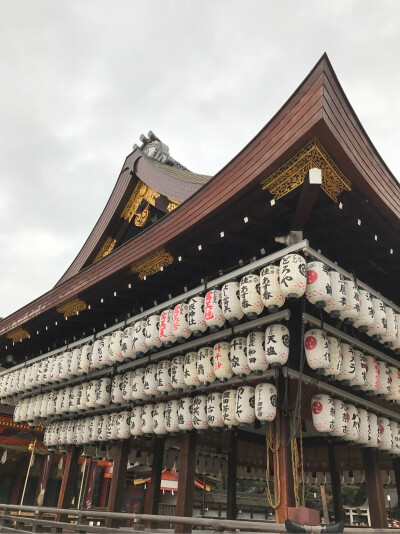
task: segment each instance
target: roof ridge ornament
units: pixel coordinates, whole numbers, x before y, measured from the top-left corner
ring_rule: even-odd
[[[169,151],[169,147],[164,143],[150,130],[147,138],[143,133],[140,137],[140,140],[143,144],[139,147],[137,144],[133,145],[133,149],[138,148],[147,156],[161,163],[169,165],[185,171],[190,171],[176,160],[170,156]]]
[[[326,194],[336,203],[340,192],[351,190],[351,182],[347,179],[334,162],[317,138],[315,138],[304,147],[288,161],[270,176],[261,182],[263,190],[267,189],[272,194],[276,200],[286,195],[303,183],[308,171],[315,167],[322,170],[322,182],[321,187]]]

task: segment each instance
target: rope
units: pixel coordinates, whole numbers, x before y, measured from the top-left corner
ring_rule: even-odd
[[[300,424],[300,460],[299,457],[299,452],[297,439],[293,432],[293,436],[291,442],[291,450],[292,468],[294,484],[294,492],[295,502],[296,508],[305,507],[305,490],[304,473],[303,450],[302,429]],[[300,484],[302,484],[302,488],[301,499],[299,493]],[[294,420],[292,420],[292,424],[294,424]]]
[[[268,425],[268,429],[266,435],[266,452],[267,456],[266,475],[266,493],[269,506],[276,509],[281,505],[281,488],[280,484],[279,461],[278,453],[280,448],[279,431],[279,419],[278,414],[275,420],[276,429],[275,430],[275,440],[273,431],[274,423],[272,422]],[[275,489],[274,502],[272,497],[270,485],[270,451],[272,457],[276,455],[275,468],[276,472],[274,473],[275,485]]]

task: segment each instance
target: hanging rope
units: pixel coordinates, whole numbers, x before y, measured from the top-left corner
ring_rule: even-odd
[[[266,467],[266,486],[267,500],[270,507],[276,509],[280,506],[281,500],[281,488],[280,483],[279,462],[278,453],[280,448],[279,433],[279,419],[278,412],[275,420],[275,426],[272,421],[268,426],[268,429],[266,435],[266,452],[267,456]],[[274,473],[275,487],[274,501],[272,497],[270,485],[270,452],[272,457],[276,456],[275,467],[276,472]],[[274,433],[274,426],[276,427]]]
[[[300,458],[299,456],[299,452],[297,440],[296,436],[292,432],[291,447],[292,471],[293,472],[294,488],[295,505],[297,508],[301,507],[305,507],[305,491],[303,451],[302,429],[300,424],[299,434],[300,448]],[[300,488],[300,484],[302,485],[301,498],[299,492]],[[292,424],[296,424],[293,418],[292,420]]]

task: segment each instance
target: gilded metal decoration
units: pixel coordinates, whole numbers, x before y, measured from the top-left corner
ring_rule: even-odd
[[[167,199],[170,201],[168,205],[167,206],[167,211],[170,212],[177,208],[181,203],[180,201],[171,199]]]
[[[29,332],[26,330],[19,327],[12,330],[7,334],[7,338],[12,340],[14,343],[19,342],[29,337]]]
[[[342,192],[351,190],[351,183],[343,174],[318,140],[315,138],[304,147],[286,163],[261,183],[263,190],[267,189],[276,199],[283,197],[302,184],[307,173],[312,168],[319,168],[322,172],[322,183],[321,187],[324,191],[333,201],[337,202],[338,195]]]
[[[150,213],[149,204],[148,202],[146,206],[144,209],[141,213],[136,213],[136,215],[134,221],[135,226],[141,227],[144,226],[148,219]]]
[[[155,199],[161,195],[140,180],[139,180],[132,194],[121,215],[121,217],[129,221],[130,222],[136,214],[142,201],[144,200],[148,202],[148,204],[155,206]],[[140,224],[136,224],[136,217],[135,219],[135,223],[137,226],[141,226],[145,223]],[[138,222],[140,222],[142,218],[138,217]]]
[[[104,257],[111,253],[114,248],[117,240],[112,237],[107,237],[107,238],[102,247],[98,253],[93,261],[93,263],[94,263]]]
[[[75,298],[65,303],[57,308],[57,312],[63,314],[65,318],[67,318],[76,315],[78,311],[79,312],[84,310],[87,308],[87,304],[82,300],[78,298]]]
[[[149,276],[156,273],[160,271],[161,267],[165,267],[173,263],[173,256],[164,249],[160,249],[149,254],[142,259],[134,263],[131,268],[131,272],[138,273],[139,279],[143,280],[145,276]]]

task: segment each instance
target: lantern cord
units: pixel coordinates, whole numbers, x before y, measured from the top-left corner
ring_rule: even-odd
[[[302,378],[304,367],[305,360],[304,355],[304,346],[305,324],[306,298],[303,294],[302,301],[301,317],[300,344],[300,362],[299,371],[298,386],[297,391],[294,411],[293,418],[294,422],[293,431],[295,437],[301,425],[300,416],[301,407],[302,387]]]
[[[302,435],[302,428],[300,423],[299,435],[300,447],[300,459],[299,456],[299,450],[296,436],[294,431],[293,436],[291,440],[291,450],[292,468],[294,484],[294,490],[295,504],[297,508],[301,507],[305,507],[305,491],[304,468],[303,443]],[[301,498],[299,493],[300,483],[302,486]],[[294,425],[294,419],[293,422]]]
[[[281,500],[281,487],[280,483],[279,460],[278,453],[280,448],[279,431],[279,412],[277,412],[275,423],[276,427],[275,432],[275,440],[274,438],[273,429],[274,423],[272,422],[268,425],[268,429],[266,435],[266,452],[267,456],[266,463],[266,491],[268,504],[274,509],[276,509],[280,506]],[[270,485],[270,453],[271,451],[271,456],[276,458],[274,469],[275,469],[274,476],[275,483],[274,492],[274,500],[273,502]]]

